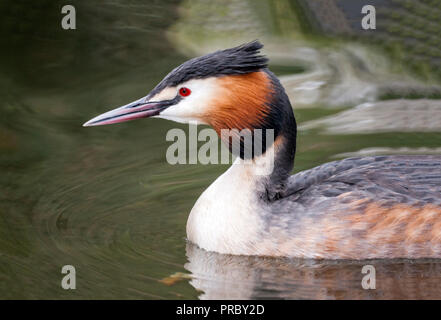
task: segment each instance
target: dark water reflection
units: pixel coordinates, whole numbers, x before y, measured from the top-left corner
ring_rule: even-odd
[[[166,39],[164,30],[177,19],[177,1],[153,1],[146,6],[145,1],[103,1],[73,2],[84,15],[79,16],[77,33],[63,34],[50,26],[59,26],[60,1],[39,1],[38,5],[28,7],[30,1],[4,1],[0,5],[9,18],[1,20],[3,48],[0,66],[0,298],[78,299],[83,298],[107,299],[255,298],[441,298],[438,287],[441,264],[434,261],[371,262],[377,269],[377,291],[361,290],[361,263],[303,261],[223,256],[188,247],[186,256],[185,225],[188,214],[199,195],[227,166],[168,165],[165,156],[168,145],[164,138],[169,129],[184,126],[163,120],[152,119],[96,128],[82,128],[81,124],[97,114],[145,95],[170,69],[185,60]],[[424,146],[439,141],[439,135],[402,133],[336,136],[324,135],[312,131],[300,133],[296,171],[309,168],[332,159],[333,155],[373,146]],[[67,264],[75,265],[77,272],[77,290],[66,291],[61,288],[61,267]],[[324,109],[295,110],[299,122],[320,117],[335,112]],[[166,282],[164,278],[190,271],[193,280]],[[24,22],[20,28],[15,29],[14,19]],[[29,8],[27,16],[21,14],[23,8]],[[148,11],[148,19],[139,13]],[[44,25],[33,28],[38,21]]]
[[[436,260],[422,260],[418,261],[406,260],[333,261],[329,261],[294,259],[282,259],[223,255],[204,251],[188,243],[187,248],[188,263],[184,266],[191,272],[193,278],[189,283],[201,292],[199,299],[438,299],[441,294],[441,287],[438,283],[441,279],[441,264]],[[370,265],[375,268],[376,276],[375,290],[362,288],[362,278],[367,275],[361,272],[364,265]]]

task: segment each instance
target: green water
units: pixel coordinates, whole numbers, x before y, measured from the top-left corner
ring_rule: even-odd
[[[43,1],[33,6],[27,1],[3,1],[3,12],[13,18],[2,21],[4,48],[1,59],[0,142],[0,298],[124,299],[241,298],[332,298],[441,297],[437,285],[441,267],[437,261],[373,261],[378,273],[377,290],[366,291],[361,288],[361,263],[312,261],[222,256],[198,249],[185,242],[185,225],[188,214],[200,193],[226,169],[226,165],[169,165],[164,157],[168,146],[165,137],[167,130],[178,127],[187,130],[186,126],[163,120],[147,119],[110,126],[82,128],[83,123],[98,114],[143,96],[172,68],[186,60],[165,37],[164,30],[177,18],[179,2],[152,1],[147,11],[142,1],[132,1],[127,4],[117,1],[78,3],[77,10],[85,10],[87,16],[79,16],[77,31],[52,31],[59,22],[60,2]],[[295,172],[332,160],[332,155],[375,146],[401,147],[438,146],[440,134],[396,133],[365,135],[328,136],[316,131],[300,132]],[[63,290],[60,284],[64,264],[76,267],[77,290]],[[295,111],[299,123],[334,113],[341,109],[304,109]],[[300,66],[276,66],[278,73],[303,72]],[[13,16],[24,9],[28,15],[19,15],[22,23],[14,24]]]

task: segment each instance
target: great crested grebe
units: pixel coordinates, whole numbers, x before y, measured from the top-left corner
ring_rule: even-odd
[[[140,118],[157,117],[186,123],[194,121],[210,125],[219,133],[221,129],[274,129],[275,140],[270,147],[274,158],[274,170],[267,175],[257,174],[269,152],[269,148],[251,160],[254,165],[239,165],[242,157],[204,191],[192,209],[187,222],[187,239],[205,250],[228,254],[337,259],[406,258],[441,257],[441,156],[382,156],[348,159],[332,162],[292,175],[296,144],[296,124],[292,108],[284,89],[274,74],[267,69],[267,59],[258,52],[263,46],[257,41],[249,43],[189,60],[173,70],[146,96],[134,102],[103,114],[85,123],[84,127],[116,123]]]

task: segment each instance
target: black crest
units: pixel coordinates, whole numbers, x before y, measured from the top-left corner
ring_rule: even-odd
[[[159,83],[152,93],[156,93],[168,86],[176,86],[191,79],[200,79],[214,76],[225,75],[244,74],[257,71],[267,67],[267,63],[268,59],[260,54],[260,50],[263,46],[259,41],[255,41],[231,48],[214,52],[206,55],[189,60],[173,70]]]

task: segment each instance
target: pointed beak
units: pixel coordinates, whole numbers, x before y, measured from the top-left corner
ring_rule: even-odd
[[[170,105],[169,101],[146,102],[146,98],[145,97],[138,100],[123,106],[107,112],[100,115],[90,120],[83,124],[84,127],[91,126],[95,126],[111,124],[123,122],[132,120],[140,118],[146,118],[154,116],[159,114],[159,113]]]

